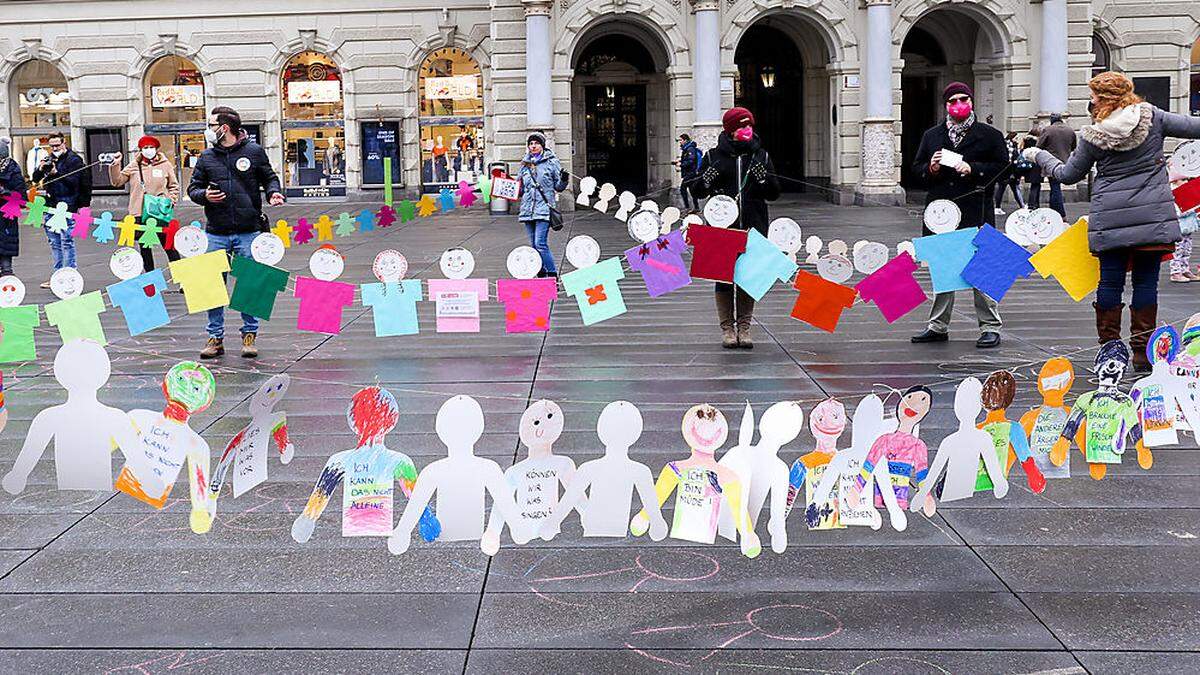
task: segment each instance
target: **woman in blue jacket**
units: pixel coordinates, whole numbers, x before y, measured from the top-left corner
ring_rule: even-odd
[[[545,136],[535,131],[527,139],[528,152],[523,161],[519,176],[521,183],[521,200],[518,218],[524,225],[532,245],[540,254],[543,267],[538,277],[558,276],[554,259],[548,246],[547,239],[550,223],[550,211],[556,204],[557,193],[566,188],[566,177],[555,154],[545,147]]]

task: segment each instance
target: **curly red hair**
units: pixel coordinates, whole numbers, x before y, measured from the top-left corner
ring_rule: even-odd
[[[1089,80],[1088,85],[1090,89],[1096,96],[1098,100],[1094,105],[1092,111],[1093,118],[1098,122],[1103,120],[1116,110],[1131,105],[1142,102],[1144,100],[1134,92],[1134,85],[1131,79],[1124,74],[1112,71],[1106,71],[1095,76]]]

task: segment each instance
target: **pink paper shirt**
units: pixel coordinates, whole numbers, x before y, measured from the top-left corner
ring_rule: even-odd
[[[488,298],[488,281],[484,279],[431,279],[427,281],[428,299],[436,304],[442,296],[449,294],[475,293],[480,303],[485,302]],[[457,332],[480,332],[480,320],[478,312],[471,316],[444,316],[440,311],[436,313],[436,332],[450,333]]]
[[[859,282],[855,287],[862,299],[868,302],[874,302],[888,323],[894,322],[920,305],[928,299],[924,291],[912,276],[917,269],[917,264],[909,253],[905,252],[897,256],[876,271]]]
[[[353,303],[355,286],[352,284],[334,281],[325,281],[310,277],[298,276],[295,281],[294,296],[300,299],[297,322],[297,328],[301,330],[335,335],[340,333],[340,326],[343,309]]]
[[[501,279],[497,281],[497,299],[505,305],[506,330],[510,333],[531,332],[545,332],[549,330],[550,302],[557,297],[557,281],[552,278],[536,278],[534,279]]]

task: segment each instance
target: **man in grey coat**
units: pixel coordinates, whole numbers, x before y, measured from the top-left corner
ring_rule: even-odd
[[[1037,148],[1046,150],[1061,162],[1066,162],[1077,146],[1077,137],[1075,131],[1064,123],[1062,115],[1054,112],[1050,117],[1050,125],[1042,130],[1038,138]],[[1049,207],[1066,217],[1065,207],[1062,190],[1062,182],[1049,176],[1050,189],[1049,194]]]

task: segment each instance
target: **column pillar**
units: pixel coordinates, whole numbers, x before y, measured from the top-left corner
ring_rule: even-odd
[[[1051,113],[1066,113],[1068,101],[1068,35],[1067,0],[1043,0],[1041,7],[1042,30],[1040,48],[1038,117],[1047,116]]]
[[[693,136],[701,148],[713,147],[721,130],[720,55],[720,0],[693,0],[696,42],[693,53],[694,59],[693,84]]]
[[[855,203],[862,205],[904,204],[904,194],[899,185],[896,161],[896,138],[893,113],[894,102],[892,80],[892,0],[867,0],[867,33],[864,58],[865,100],[861,142],[861,177],[855,192]]]
[[[526,38],[525,43],[526,65],[525,73],[526,95],[526,111],[527,129],[532,130],[543,130],[549,134],[554,127],[551,81],[551,46],[550,15],[551,5],[549,0],[522,0],[525,13]]]

